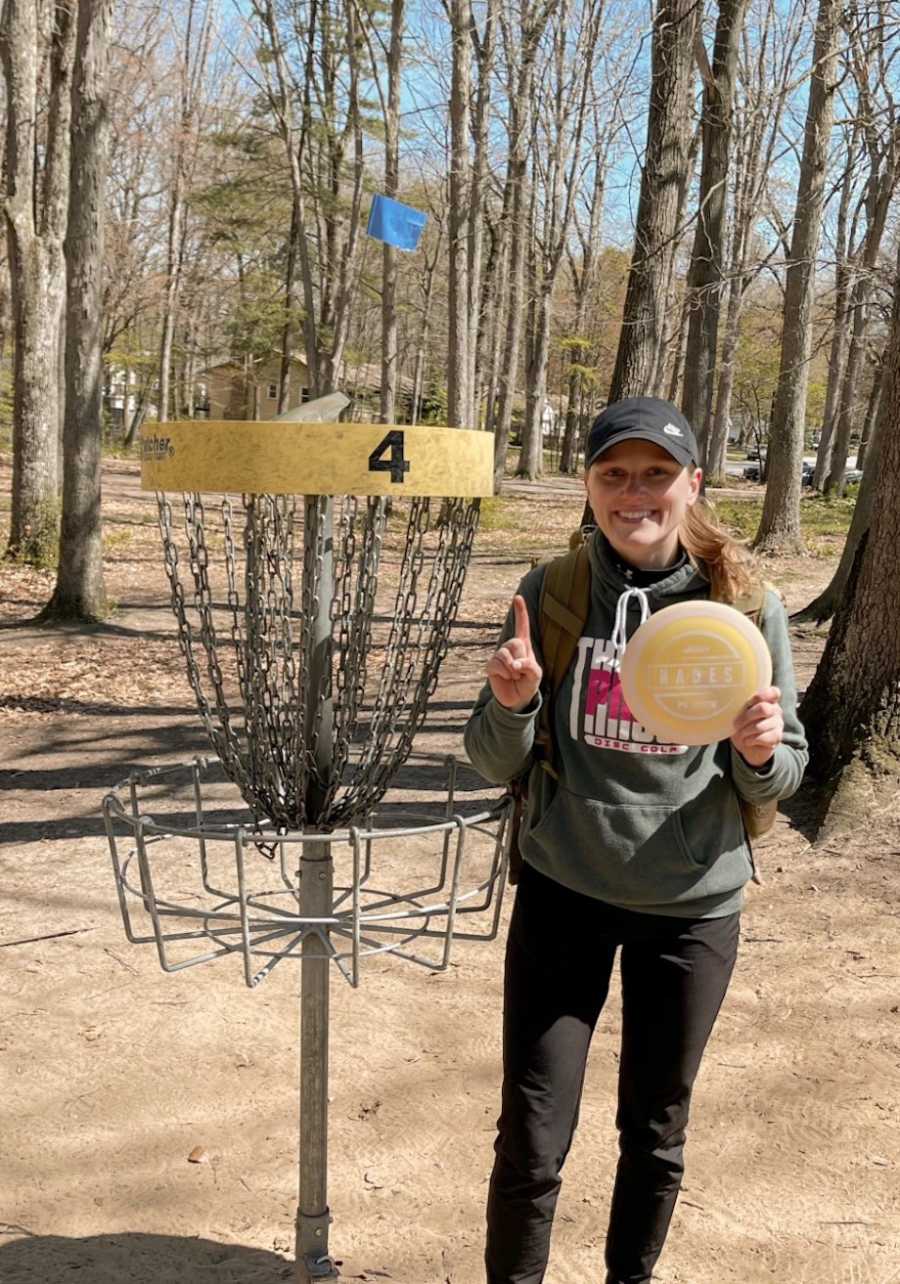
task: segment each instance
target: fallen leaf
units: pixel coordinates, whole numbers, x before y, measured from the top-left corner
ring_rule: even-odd
[[[198,1145],[193,1148],[188,1157],[188,1162],[198,1164],[210,1164],[210,1156],[207,1150],[202,1145]]]

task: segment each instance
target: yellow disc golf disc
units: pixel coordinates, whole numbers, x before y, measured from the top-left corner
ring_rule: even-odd
[[[759,629],[741,612],[720,602],[683,602],[658,611],[642,624],[628,642],[622,660],[620,674],[623,695],[634,716],[661,741],[693,745],[710,744],[730,736],[734,718],[752,695],[772,682],[772,663],[768,647]]]

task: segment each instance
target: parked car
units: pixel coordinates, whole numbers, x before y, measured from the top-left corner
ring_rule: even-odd
[[[863,474],[862,470],[854,468],[845,470],[844,479],[845,485],[858,484],[862,479]]]
[[[751,447],[747,453],[747,457],[750,461],[743,471],[743,479],[747,482],[759,482],[760,476],[760,469],[764,469],[766,451],[756,451]]]
[[[807,487],[812,485],[814,474],[814,466],[807,461],[803,461],[801,467],[801,485]],[[743,478],[750,481],[760,481],[760,465],[757,461],[746,466],[743,471]],[[765,456],[762,461],[765,462]]]

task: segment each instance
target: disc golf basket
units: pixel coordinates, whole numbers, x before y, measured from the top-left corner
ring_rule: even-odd
[[[435,970],[448,967],[453,940],[493,940],[501,911],[508,804],[503,800],[462,807],[453,756],[411,753],[448,646],[475,534],[480,496],[492,490],[492,441],[487,434],[458,430],[308,422],[169,423],[142,437],[142,487],[156,491],[164,554],[181,649],[197,706],[216,758],[133,774],[103,800],[122,921],[130,943],[155,945],[162,968],[170,973],[233,955],[241,960],[246,984],[254,988],[284,959],[301,961],[300,1173],[296,1236],[297,1282],[338,1278],[328,1245],[327,1128],[330,963],[356,987],[365,958],[386,953]],[[427,789],[431,801],[411,805],[392,798],[404,776]]]

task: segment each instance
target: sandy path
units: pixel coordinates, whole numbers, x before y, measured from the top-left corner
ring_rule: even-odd
[[[0,1279],[5,1284],[47,1284],[71,1277],[92,1284],[197,1284],[209,1280],[270,1284],[289,1277],[296,1174],[297,974],[285,964],[255,993],[245,989],[237,959],[165,977],[150,949],[129,947],[122,933],[99,809],[101,795],[132,766],[186,759],[206,746],[175,656],[159,561],[142,533],[138,542],[112,551],[111,572],[125,603],[116,632],[59,636],[18,629],[0,633],[3,810],[0,819],[0,1051],[4,1089],[0,1132]],[[657,1278],[665,1284],[893,1284],[900,1279],[900,835],[896,815],[884,814],[838,850],[814,850],[786,816],[760,853],[767,881],[749,897],[740,963],[698,1085],[685,1191]],[[410,1284],[479,1284],[483,1206],[497,1103],[502,946],[458,945],[450,971],[437,974],[386,958],[368,963],[358,992],[333,976],[330,1156],[333,1249],[347,1277]],[[612,1118],[619,1010],[612,997],[592,1050],[580,1130],[567,1167],[547,1284],[583,1284],[598,1279],[614,1155]],[[460,629],[420,749],[456,749],[491,632]],[[494,620],[524,567],[521,556],[486,543],[471,573],[462,619]],[[121,527],[153,516],[127,467],[110,476],[108,495]],[[7,620],[25,617],[42,584],[25,578],[3,606]],[[818,563],[791,577],[792,606],[829,575],[830,563]],[[809,631],[798,637],[801,672],[808,673],[821,640]],[[206,1147],[211,1163],[186,1162],[195,1145]]]

